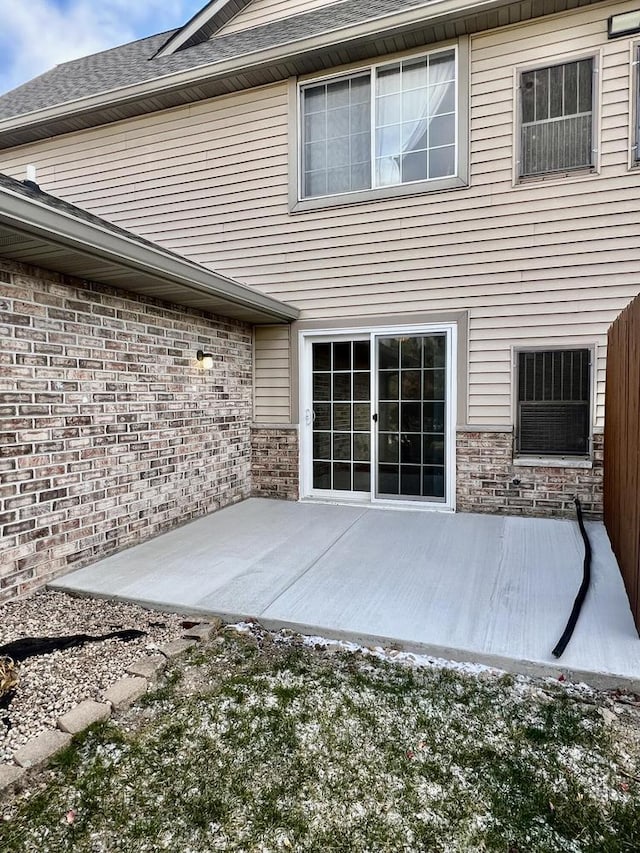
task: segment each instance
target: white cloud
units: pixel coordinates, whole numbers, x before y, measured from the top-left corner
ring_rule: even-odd
[[[178,26],[184,23],[205,4],[204,0],[0,0],[0,92],[5,92],[61,63]]]

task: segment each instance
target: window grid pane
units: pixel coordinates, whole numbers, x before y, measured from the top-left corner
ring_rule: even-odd
[[[593,59],[587,59],[523,73],[521,79],[521,113],[522,117],[521,140],[521,177],[588,167],[592,165],[593,103]]]
[[[317,342],[312,343],[313,407],[313,489],[341,491],[370,491],[370,440],[371,419],[370,398],[370,345],[368,341],[337,341],[325,343]]]
[[[379,418],[378,443],[378,496],[417,497],[438,500],[445,500],[445,458],[446,336],[440,333],[399,338],[378,338],[378,396]]]
[[[517,448],[520,453],[552,455],[586,455],[589,451],[590,387],[589,350],[567,350],[560,351],[522,352],[518,353],[518,434]]]
[[[303,136],[302,143],[303,180],[303,196],[310,197],[370,188],[371,157],[370,74],[350,78],[331,81],[307,87],[302,90]]]

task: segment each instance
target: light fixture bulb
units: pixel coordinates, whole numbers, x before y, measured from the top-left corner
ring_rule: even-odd
[[[212,369],[214,362],[213,355],[210,353],[206,353],[202,350],[198,350],[196,356],[197,360],[203,368],[208,369]]]
[[[626,36],[640,32],[640,10],[620,14],[609,17],[608,22],[608,38],[611,39]]]

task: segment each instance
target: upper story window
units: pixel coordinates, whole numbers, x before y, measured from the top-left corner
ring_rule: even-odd
[[[634,49],[635,53],[633,66],[634,106],[634,110],[633,114],[634,118],[633,139],[633,160],[636,164],[640,163],[640,44],[636,44]]]
[[[301,198],[307,199],[456,177],[458,170],[457,50],[453,48],[375,66],[343,76],[301,86]]]
[[[588,58],[523,72],[520,80],[521,102],[520,177],[537,176],[593,167],[594,99],[593,73],[594,69],[594,58]]]

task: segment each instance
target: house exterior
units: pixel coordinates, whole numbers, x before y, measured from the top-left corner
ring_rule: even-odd
[[[19,180],[33,163],[43,190],[284,305],[298,316],[251,325],[250,492],[257,495],[351,501],[445,510],[561,515],[571,513],[576,494],[592,517],[601,515],[606,333],[611,322],[640,289],[639,4],[635,2],[412,0],[214,0],[182,28],[63,65],[0,98],[0,171]]]
[[[298,312],[32,187],[0,175],[0,550],[0,601],[25,593],[68,570],[251,495],[252,345],[254,324],[292,321]]]

